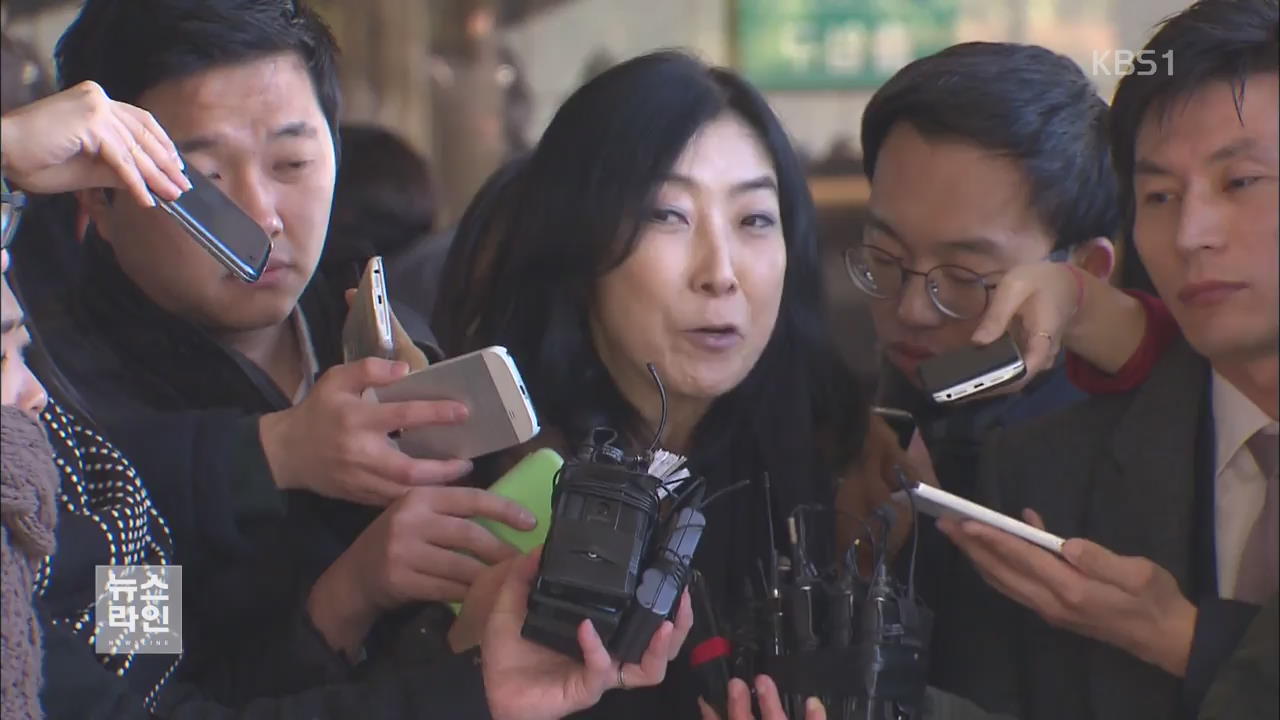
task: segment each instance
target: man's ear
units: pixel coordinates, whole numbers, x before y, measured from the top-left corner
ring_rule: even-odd
[[[113,235],[112,211],[114,206],[113,199],[109,196],[110,190],[103,188],[76,191],[75,195],[79,206],[77,221],[77,230],[80,234],[80,239],[83,239],[83,232],[89,223],[93,224],[102,238],[109,241]]]
[[[1082,269],[1098,278],[1109,282],[1116,267],[1116,248],[1109,238],[1097,237],[1089,240],[1077,247],[1072,254],[1072,262]]]

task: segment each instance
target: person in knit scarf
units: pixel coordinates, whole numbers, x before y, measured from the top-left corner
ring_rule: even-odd
[[[21,354],[28,339],[22,324],[21,308],[5,283],[0,279],[1,310],[0,315],[0,369],[0,505],[0,546],[2,550],[2,595],[0,599],[0,716],[7,720],[43,717],[39,700],[42,655],[40,630],[32,601],[35,573],[43,558],[53,553],[57,512],[56,501],[60,478],[52,460],[52,452],[37,417],[45,404],[44,390],[21,361]],[[7,251],[3,253],[2,267],[7,270]]]

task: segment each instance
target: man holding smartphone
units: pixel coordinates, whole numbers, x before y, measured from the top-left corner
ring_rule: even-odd
[[[846,265],[854,285],[866,295],[886,367],[880,404],[904,409],[914,414],[943,488],[968,496],[974,484],[976,451],[987,429],[1018,422],[1070,404],[1082,397],[1053,366],[1058,339],[1040,327],[1010,328],[1026,360],[1028,378],[996,397],[983,393],[964,405],[940,406],[924,393],[918,368],[927,361],[976,346],[975,337],[1005,275],[1017,267],[1048,260],[1071,264],[1092,275],[1107,278],[1115,261],[1111,239],[1120,219],[1105,134],[1107,107],[1074,61],[1035,46],[970,42],[911,63],[877,91],[863,116],[862,139],[871,192],[863,235],[846,250]]]
[[[992,440],[980,485],[980,499],[1067,538],[1061,559],[999,531],[971,523],[943,522],[944,531],[965,551],[983,578],[951,588],[973,610],[955,644],[971,651],[955,663],[967,675],[967,693],[986,706],[1030,718],[1275,717],[1278,707],[1275,613],[1277,585],[1277,419],[1280,415],[1280,330],[1277,267],[1280,155],[1277,139],[1280,10],[1273,0],[1203,0],[1165,23],[1141,54],[1175,60],[1175,66],[1153,75],[1131,74],[1120,82],[1113,105],[1112,144],[1129,226],[1142,262],[1185,338],[1170,345],[1137,388],[1114,396],[1094,398],[1034,427],[1011,429]]]
[[[997,43],[967,43],[910,63],[876,92],[862,118],[862,142],[871,193],[863,235],[845,251],[846,266],[853,284],[866,296],[884,361],[879,404],[911,412],[919,426],[907,456],[921,476],[958,496],[974,497],[981,444],[991,431],[1062,409],[1085,397],[1054,364],[1063,341],[1054,319],[1029,313],[1009,329],[1025,360],[1028,376],[1020,382],[952,404],[935,403],[919,375],[922,363],[996,340],[1005,328],[986,328],[989,312],[1005,307],[997,293],[1008,280],[1047,260],[1072,267],[1072,296],[1077,282],[1104,285],[1114,263],[1113,237],[1118,229],[1119,208],[1106,137],[1107,106],[1075,62],[1041,47]],[[917,586],[937,613],[935,658],[950,645],[948,636],[964,609],[943,595],[959,553],[930,523],[921,528]],[[883,487],[884,497],[850,499],[859,487],[842,488],[844,507],[875,507],[895,488]],[[931,680],[945,690],[955,685],[940,661]],[[1111,342],[1122,361],[1137,343],[1123,336]],[[900,522],[899,537],[905,537],[906,522]]]
[[[272,630],[272,611],[291,612],[303,598],[311,621],[330,647],[353,658],[368,648],[365,637],[381,616],[411,601],[458,601],[485,567],[514,555],[515,550],[465,519],[482,516],[525,530],[534,524],[527,512],[511,501],[474,488],[442,487],[470,472],[470,462],[416,460],[397,451],[386,434],[402,428],[459,422],[467,410],[455,403],[415,402],[375,405],[361,398],[367,388],[391,383],[407,372],[400,364],[375,359],[340,365],[343,295],[314,273],[326,233],[336,165],[333,136],[339,106],[333,41],[315,14],[303,5],[256,0],[116,2],[90,0],[57,46],[58,73],[64,85],[92,80],[111,97],[138,105],[167,131],[193,172],[204,173],[263,229],[273,242],[270,265],[252,286],[234,277],[145,196],[94,189],[78,193],[93,222],[84,246],[86,274],[40,321],[40,338],[113,439],[135,462],[157,504],[184,534],[174,541],[189,551],[188,567],[201,588],[188,641],[206,651],[207,669],[216,671],[220,645]],[[269,672],[258,678],[246,670],[231,687],[253,695],[257,682],[292,673],[304,676],[314,665],[263,660]],[[256,589],[252,597],[231,592],[246,583]],[[193,652],[189,672],[202,672]]]

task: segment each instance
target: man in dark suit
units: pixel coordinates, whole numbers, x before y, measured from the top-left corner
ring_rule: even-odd
[[[1067,538],[1061,558],[987,526],[943,521],[942,530],[966,552],[981,576],[960,579],[948,596],[972,613],[964,636],[936,650],[956,681],[950,685],[987,707],[1023,718],[1165,718],[1197,715],[1208,688],[1237,649],[1259,607],[1276,593],[1276,418],[1280,416],[1277,236],[1280,227],[1277,62],[1277,6],[1274,0],[1204,0],[1164,24],[1140,56],[1159,60],[1156,73],[1128,75],[1120,84],[1113,105],[1112,148],[1135,246],[1185,337],[1166,351],[1143,385],[1130,393],[1095,398],[1062,414],[999,434],[988,446],[977,496],[991,507],[1023,517]],[[1253,656],[1256,681],[1215,685],[1215,704],[1224,692],[1241,706],[1275,697],[1275,645]]]

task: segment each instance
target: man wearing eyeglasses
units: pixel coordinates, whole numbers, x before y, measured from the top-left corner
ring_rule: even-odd
[[[885,367],[880,401],[913,412],[940,485],[964,496],[972,492],[980,443],[987,430],[1059,409],[1082,398],[1060,370],[1049,370],[1012,391],[950,407],[936,406],[921,389],[918,367],[927,359],[976,344],[974,338],[1005,276],[1014,268],[1046,260],[1072,264],[1082,288],[1086,274],[1106,278],[1116,257],[1111,240],[1119,225],[1118,196],[1108,153],[1105,104],[1075,62],[1036,46],[969,42],[909,64],[875,94],[862,119],[862,142],[872,191],[863,235],[846,250],[845,259],[851,280],[867,297]],[[1016,323],[1009,329],[1027,357],[1030,376],[1051,366],[1062,341],[1057,328]]]
[[[884,363],[879,403],[911,411],[919,427],[908,454],[915,465],[931,465],[938,485],[962,496],[974,495],[982,439],[995,429],[1062,409],[1084,398],[1055,363],[1063,342],[1061,327],[1021,316],[1009,329],[1027,361],[1029,378],[1005,391],[952,406],[938,406],[922,390],[917,368],[927,359],[976,344],[975,337],[1012,270],[1047,261],[1069,264],[1072,290],[1102,286],[1114,267],[1113,238],[1120,220],[1117,189],[1110,162],[1106,128],[1107,106],[1075,62],[1037,46],[968,42],[907,65],[875,94],[862,117],[862,143],[871,192],[864,233],[844,253],[850,279],[867,297]],[[933,647],[945,648],[950,628],[966,611],[942,597],[951,568],[965,559],[929,522],[921,527],[917,586],[938,614]],[[964,689],[936,663],[932,681],[944,689]]]

